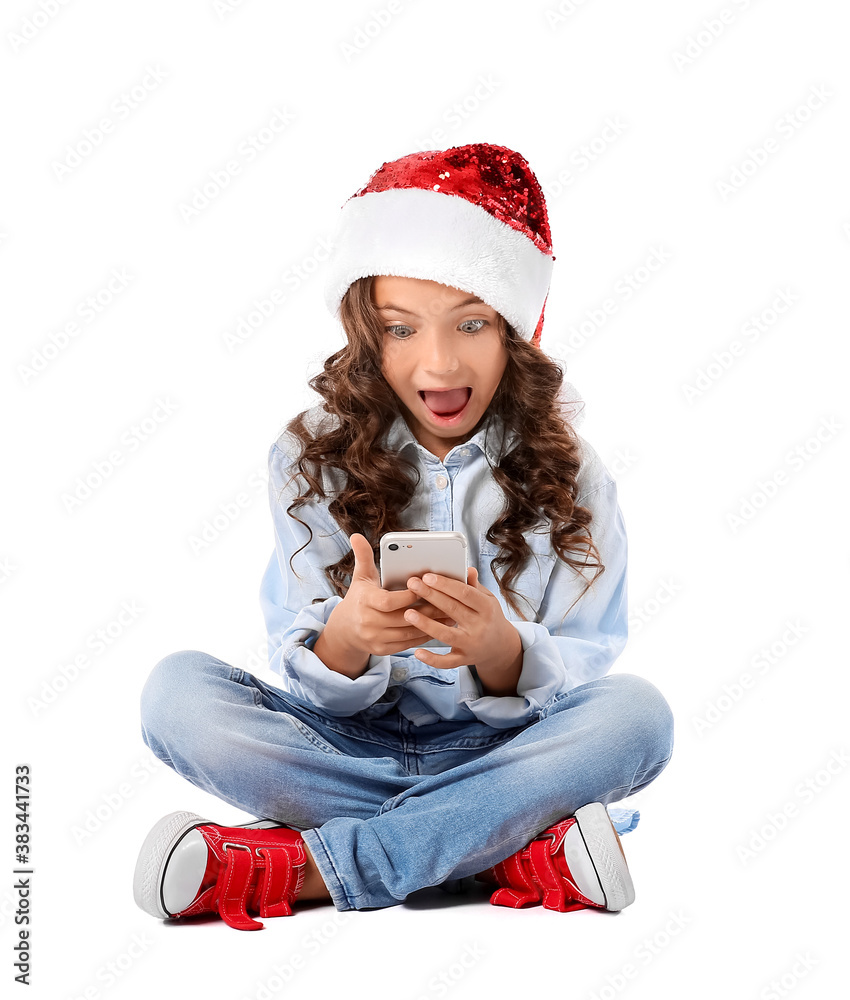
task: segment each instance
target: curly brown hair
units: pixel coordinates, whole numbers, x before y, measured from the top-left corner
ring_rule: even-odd
[[[347,291],[339,308],[348,344],[325,360],[323,370],[307,383],[325,399],[321,409],[338,418],[338,427],[314,435],[305,424],[306,409],[290,420],[284,429],[302,443],[296,464],[308,487],[287,508],[289,516],[304,524],[293,512],[318,497],[328,499],[322,484],[322,468],[333,467],[343,473],[345,485],[328,504],[328,511],[346,534],[361,533],[371,542],[377,562],[381,535],[390,531],[411,530],[402,517],[418,487],[419,473],[413,462],[398,453],[384,450],[381,439],[401,411],[399,401],[381,372],[385,324],[376,310],[372,293],[373,277],[357,279]],[[561,559],[579,573],[586,565],[597,570],[563,618],[604,570],[590,532],[591,511],[576,505],[576,480],[580,465],[580,442],[557,401],[564,370],[539,349],[523,338],[499,315],[500,332],[508,355],[505,372],[477,431],[493,410],[504,419],[506,432],[516,430],[519,443],[491,469],[507,500],[500,515],[487,530],[486,539],[501,549],[490,565],[506,602],[517,615],[527,620],[512,596],[519,594],[511,585],[532,553],[523,534],[549,520],[551,546]],[[335,592],[343,598],[349,589],[355,556],[352,551],[324,570]],[[502,576],[495,569],[507,567]]]

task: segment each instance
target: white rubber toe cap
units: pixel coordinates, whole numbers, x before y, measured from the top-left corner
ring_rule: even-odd
[[[171,914],[180,912],[188,907],[197,896],[206,870],[208,859],[208,848],[203,836],[197,829],[191,829],[179,842],[170,855],[162,881],[162,899],[165,909]]]

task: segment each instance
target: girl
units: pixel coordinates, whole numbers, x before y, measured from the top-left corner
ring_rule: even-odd
[[[390,907],[424,886],[454,888],[471,875],[494,886],[491,903],[515,907],[623,909],[635,898],[625,856],[606,807],[648,785],[664,769],[672,750],[672,713],[654,685],[631,674],[607,674],[627,638],[626,535],[612,476],[558,404],[564,371],[538,348],[554,258],[543,192],[525,159],[505,147],[481,143],[416,154],[383,165],[343,207],[327,270],[326,299],[348,339],[310,383],[325,402],[295,416],[269,451],[270,496],[276,544],[259,592],[281,690],[198,650],[173,653],[157,663],[142,693],[142,734],[151,751],[195,785],[264,820],[226,827],[189,812],[174,812],[155,825],[142,846],[133,883],[137,904],[157,918],[216,913],[236,929],[261,928],[253,916],[290,915],[294,902],[328,900],[339,910]],[[398,592],[383,591],[374,556],[385,531],[462,530],[469,541],[467,582],[426,574]]]

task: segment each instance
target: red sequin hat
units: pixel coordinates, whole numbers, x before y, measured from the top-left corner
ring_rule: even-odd
[[[500,145],[476,143],[449,149],[414,153],[382,165],[364,186],[344,203],[337,227],[330,239],[333,247],[325,273],[325,301],[335,317],[347,288],[358,278],[373,275],[392,275],[431,280],[475,294],[502,315],[520,336],[539,347],[554,259],[545,200],[537,179],[523,156]]]

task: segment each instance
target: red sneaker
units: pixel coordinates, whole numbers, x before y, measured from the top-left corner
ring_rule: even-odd
[[[301,833],[268,820],[230,827],[216,825],[193,813],[181,811],[164,816],[150,831],[140,851],[134,874],[134,899],[141,908],[153,916],[167,918],[216,913],[230,926],[242,930],[261,930],[264,925],[248,916],[248,908],[263,917],[292,915],[291,905],[302,888],[306,869],[306,854]]]
[[[491,868],[474,876],[478,881],[495,883],[502,886],[491,895],[491,904],[519,908],[542,903],[544,908],[565,912],[582,908],[595,908],[618,911],[631,904],[635,897],[634,888],[619,838],[604,805],[596,802],[584,806],[539,834],[525,847]]]

